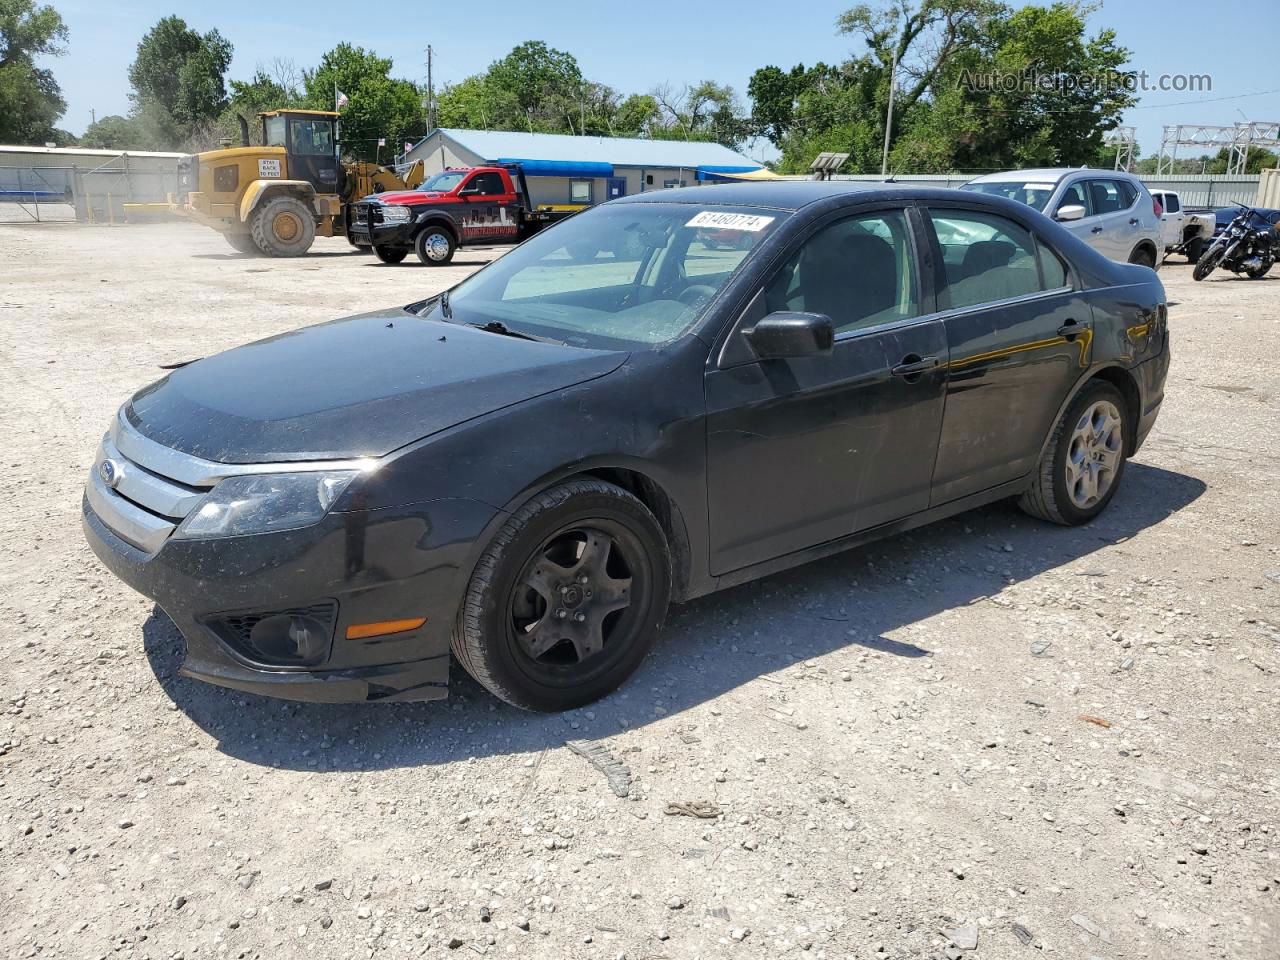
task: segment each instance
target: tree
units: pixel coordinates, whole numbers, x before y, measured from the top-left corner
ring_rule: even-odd
[[[1277,167],[1280,163],[1280,156],[1264,148],[1251,146],[1246,157],[1244,173],[1250,175],[1260,174],[1262,170]],[[1225,174],[1228,168],[1230,152],[1228,148],[1223,147],[1204,163],[1204,172],[1212,174]]]
[[[749,87],[754,125],[782,150],[781,169],[802,172],[820,150],[850,153],[850,170],[879,171],[892,63],[898,63],[889,166],[898,171],[936,172],[1095,162],[1105,132],[1117,125],[1122,111],[1135,102],[1124,68],[1130,52],[1116,44],[1114,32],[1105,29],[1086,37],[1083,7],[1071,1],[1014,10],[994,0],[895,0],[875,8],[861,3],[837,18],[837,32],[860,38],[866,51],[838,65],[796,66],[787,72],[773,65],[756,71]]]
[[[109,115],[99,119],[88,127],[80,140],[81,146],[99,149],[126,150],[140,150],[151,149],[153,145],[147,138],[146,132],[136,118],[117,115]]]
[[[41,144],[45,142],[63,142],[68,135],[56,129],[55,123],[65,111],[66,104],[51,71],[35,66],[34,58],[38,56],[61,56],[65,51],[68,32],[59,14],[50,6],[36,6],[33,0],[0,0],[0,143]]]
[[[214,29],[202,35],[191,29],[181,17],[171,16],[160,20],[140,41],[135,59],[128,72],[136,108],[153,107],[157,117],[158,134],[173,147],[189,139],[203,127],[215,122],[227,103],[224,77],[232,59],[233,45]]]
[[[333,110],[335,87],[349,97],[348,105],[342,109],[341,136],[343,153],[355,158],[372,160],[378,155],[377,138],[385,138],[390,148],[397,150],[403,141],[423,136],[426,131],[421,101],[423,92],[411,81],[391,77],[392,60],[346,43],[342,43],[325,54],[316,69],[303,72],[303,105],[312,109]]]
[[[650,124],[650,135],[656,138],[713,141],[735,149],[751,135],[752,127],[748,119],[744,116],[732,86],[718,84],[711,80],[703,81],[677,89],[668,84],[658,86],[649,94],[659,109]]]

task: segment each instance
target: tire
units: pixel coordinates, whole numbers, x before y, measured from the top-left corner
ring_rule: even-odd
[[[250,234],[232,234],[228,233],[223,235],[230,246],[239,253],[256,256],[261,255],[261,251]]]
[[[453,258],[457,245],[452,233],[443,227],[427,225],[415,238],[414,249],[418,258],[424,265],[439,266],[448,264]]]
[[[1030,515],[1061,525],[1078,525],[1091,521],[1106,508],[1122,482],[1126,461],[1127,434],[1133,419],[1119,390],[1105,381],[1095,380],[1082,389],[1057,424],[1037,466],[1032,484],[1017,502]],[[1092,432],[1101,423],[1105,432],[1102,444],[1092,445],[1081,439],[1081,432]],[[1068,461],[1081,462],[1094,465],[1082,472],[1078,469],[1068,472]],[[1095,418],[1098,413],[1105,415],[1106,421]],[[1088,479],[1090,472],[1094,478],[1092,488]]]
[[[407,257],[408,250],[376,246],[372,248],[375,255],[380,261],[386,264],[399,264]]]
[[[1225,244],[1218,244],[1213,246],[1201,256],[1193,270],[1193,280],[1201,281],[1208,277],[1219,264],[1225,255]]]
[[[1196,236],[1186,243],[1184,250],[1186,256],[1189,263],[1197,263],[1205,248],[1205,239],[1201,236]]]
[[[484,551],[470,580],[452,635],[452,649],[462,668],[497,697],[522,709],[551,712],[571,709],[598,700],[619,686],[640,664],[659,632],[670,597],[670,559],[665,535],[653,515],[638,499],[616,485],[593,479],[570,480],[538,495],[509,518]]]
[[[302,255],[308,251],[314,240],[316,227],[314,213],[302,200],[291,196],[278,196],[264,202],[252,215],[250,224],[253,240],[264,255],[276,257],[290,257]]]
[[[1156,262],[1156,256],[1147,248],[1139,246],[1132,251],[1128,259],[1129,263],[1148,267],[1155,270]]]

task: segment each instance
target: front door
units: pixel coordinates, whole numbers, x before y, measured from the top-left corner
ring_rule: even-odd
[[[1075,289],[1063,261],[1021,225],[1000,215],[934,204],[925,219],[935,228],[945,281],[937,296],[949,349],[948,385],[931,501],[936,506],[1026,475],[1035,465],[1048,430],[1068,392],[1087,364],[1092,333],[1091,307]]]
[[[829,356],[760,360],[749,353],[709,371],[706,380],[708,485],[712,573],[719,575],[896,519],[927,507],[945,384],[946,346],[942,323],[919,319],[925,312],[915,243],[904,208],[834,220],[812,233],[764,285],[739,325],[745,328],[774,311],[806,311],[831,316],[837,339]]]
[[[463,202],[459,215],[463,240],[470,242],[515,239],[518,229],[514,214],[515,194],[507,189],[507,183],[501,174],[495,171],[481,171],[475,173],[460,187],[458,195]]]
[[[334,120],[328,117],[302,118],[290,116],[288,120],[287,162],[289,179],[306,181],[312,184],[318,194],[333,194],[338,192],[339,176],[339,164],[334,141]]]

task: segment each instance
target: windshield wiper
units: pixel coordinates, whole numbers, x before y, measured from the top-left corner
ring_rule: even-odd
[[[483,331],[509,337],[539,342],[564,345],[563,341],[519,331],[508,327],[499,320],[492,320],[485,323],[471,323],[467,324]]]

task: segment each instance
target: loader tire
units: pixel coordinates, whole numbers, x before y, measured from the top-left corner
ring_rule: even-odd
[[[261,252],[271,257],[293,257],[306,253],[312,245],[316,230],[314,214],[302,200],[289,196],[278,196],[263,203],[251,216],[251,234],[256,245]]]

